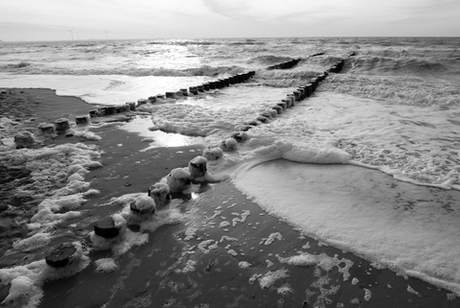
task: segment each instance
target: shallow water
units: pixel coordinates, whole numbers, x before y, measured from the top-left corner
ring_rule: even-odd
[[[388,267],[397,271],[402,270],[412,276],[418,277],[438,285],[458,290],[457,266],[454,260],[458,260],[460,251],[451,247],[457,247],[460,208],[459,191],[443,192],[439,189],[418,186],[407,183],[394,181],[391,177],[358,167],[348,166],[316,165],[301,164],[284,161],[274,161],[256,166],[236,177],[235,182],[239,188],[269,211],[298,227],[308,234],[313,234],[334,246],[363,256],[378,266]]]

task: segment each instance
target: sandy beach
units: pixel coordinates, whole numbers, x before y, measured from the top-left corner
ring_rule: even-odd
[[[191,195],[175,194],[171,205],[184,217],[180,222],[162,226],[148,234],[148,242],[116,257],[118,269],[107,273],[96,273],[94,263],[98,259],[112,257],[112,251],[94,251],[89,237],[95,222],[106,216],[121,210],[118,204],[109,204],[111,199],[132,193],[146,193],[149,187],[175,168],[187,166],[189,161],[202,153],[204,145],[147,148],[149,144],[141,137],[118,127],[133,117],[150,117],[145,113],[128,112],[113,118],[112,123],[90,128],[101,140],[90,140],[80,137],[57,136],[34,146],[34,148],[49,147],[70,143],[92,144],[102,151],[100,168],[91,169],[85,178],[99,194],[90,196],[80,209],[83,215],[57,224],[55,232],[56,236],[46,246],[24,252],[11,250],[14,242],[29,235],[24,225],[35,213],[38,200],[25,200],[14,198],[15,189],[29,180],[30,176],[26,170],[2,168],[2,211],[0,215],[1,247],[0,267],[4,268],[21,265],[42,259],[51,246],[64,241],[80,241],[89,252],[90,264],[75,276],[47,282],[43,286],[44,295],[40,307],[321,307],[460,307],[460,300],[451,293],[414,278],[399,275],[387,269],[379,269],[360,257],[327,245],[302,233],[297,229],[265,211],[239,191],[230,181],[203,185]],[[15,120],[17,129],[34,129],[40,122],[50,122],[63,117],[73,120],[76,115],[86,114],[94,107],[75,97],[58,96],[50,89],[3,89],[0,98],[1,114]],[[399,185],[397,180],[383,174],[374,177],[375,171],[346,166],[365,178],[381,181],[381,177],[386,177],[383,185],[390,187]],[[9,286],[3,285],[0,290],[0,303],[8,294]],[[327,183],[329,173],[325,172],[323,182]],[[134,234],[140,233],[133,225],[131,229]],[[323,172],[314,166],[316,172]],[[296,259],[291,256],[304,256]],[[329,179],[337,174],[331,173]],[[437,197],[433,188],[435,202]]]

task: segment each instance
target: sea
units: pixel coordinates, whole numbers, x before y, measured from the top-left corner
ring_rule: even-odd
[[[208,162],[210,173],[227,177],[238,189],[257,203],[260,207],[308,235],[340,249],[359,255],[379,268],[389,268],[396,272],[419,278],[460,296],[460,200],[453,197],[460,188],[460,37],[367,37],[313,38],[293,37],[287,38],[169,39],[29,42],[1,42],[0,47],[0,88],[51,88],[59,95],[77,96],[90,104],[117,105],[132,102],[252,71],[255,75],[243,83],[194,95],[166,99],[139,107],[149,117],[138,117],[121,127],[153,140],[145,149],[166,146],[184,146],[199,143],[210,149],[218,147],[246,125],[339,61],[344,61],[342,72],[329,74],[312,96],[247,131],[248,140],[238,145],[238,150],[226,152],[220,160]],[[402,189],[369,181],[369,174],[396,179]],[[88,162],[97,161],[96,150],[81,146],[77,155],[88,155]],[[300,59],[296,65],[288,69],[266,69],[272,65]],[[154,142],[161,132],[168,134],[170,141]],[[36,225],[43,241],[48,231]],[[348,170],[362,170],[367,172],[347,175]]]

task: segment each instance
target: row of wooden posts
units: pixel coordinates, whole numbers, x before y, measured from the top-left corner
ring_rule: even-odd
[[[246,135],[241,132],[245,132],[261,124],[268,123],[270,119],[271,119],[282,113],[285,109],[294,107],[296,103],[301,101],[311,96],[321,82],[325,80],[330,73],[339,73],[343,68],[344,64],[344,60],[340,60],[324,72],[318,75],[309,82],[303,85],[299,86],[296,90],[289,94],[279,102],[274,105],[268,110],[263,112],[253,120],[243,124],[244,125],[239,126],[240,132],[236,132],[232,134],[231,138],[235,139],[238,142],[243,142],[247,139],[242,137]],[[223,141],[224,144],[227,141]]]
[[[176,92],[166,92],[165,95],[160,94],[155,96],[152,96],[147,99],[142,99],[137,102],[140,104],[151,103],[155,103],[158,99],[171,98],[173,99],[182,96],[198,95],[201,92],[217,89],[221,89],[232,85],[244,82],[248,80],[255,75],[256,71],[251,71],[246,73],[240,74],[225,78],[214,81],[207,82],[197,86],[192,86],[188,88],[183,88]]]
[[[331,73],[337,73],[341,71],[343,67],[344,62],[342,59],[332,66],[325,72],[320,74],[306,84],[299,86],[296,90],[289,94],[279,102],[272,106],[270,110],[262,113],[254,120],[244,124],[239,132],[235,132],[231,137],[237,142],[243,142],[247,139],[242,137],[246,131],[258,125],[269,122],[269,119],[273,118],[282,113],[285,109],[294,107],[297,103],[311,96],[322,81]],[[45,259],[48,265],[58,268],[63,267],[71,263],[72,259],[76,252],[75,244],[69,243],[64,243],[56,246],[46,255]],[[216,83],[208,83],[208,86],[190,87],[187,96],[191,94],[196,95],[200,92],[206,91],[215,88],[219,89],[232,84],[245,81],[254,76],[255,72],[250,72],[245,74],[240,74],[238,78],[229,77]],[[132,111],[136,109],[137,104],[132,102],[117,106],[106,106],[90,111],[89,115],[84,116],[84,118],[95,117],[114,114],[126,111]],[[110,239],[119,234],[118,230],[113,221],[113,219],[107,218],[103,224],[94,224],[94,230],[97,235]],[[64,131],[70,127],[68,122],[61,119],[55,122],[55,130]],[[162,97],[155,96],[155,100],[151,97],[142,103],[154,102]],[[76,117],[76,124],[84,124],[83,118],[83,117]],[[174,98],[170,93],[168,98]]]
[[[91,118],[105,116],[130,111],[135,111],[137,106],[148,103],[154,103],[159,100],[168,99],[173,99],[181,97],[186,97],[192,95],[197,95],[201,92],[217,89],[221,89],[228,86],[247,81],[255,75],[255,71],[248,72],[221,79],[215,81],[207,82],[197,86],[192,86],[187,89],[185,88],[175,92],[167,92],[164,94],[159,94],[155,96],[151,96],[147,99],[140,99],[136,102],[128,102],[124,104],[113,106],[105,106],[90,110],[88,115],[77,115],[75,118],[75,125],[84,125],[89,124]],[[309,84],[300,87],[293,94],[297,101],[301,96],[303,99],[310,96],[316,88],[318,83],[323,80],[328,73],[337,73],[341,71],[343,67],[344,62],[342,59],[332,66],[327,71],[320,75]],[[40,133],[48,134],[53,133],[63,133],[70,129],[71,124],[68,119],[63,118],[56,120],[54,124],[46,123],[39,124],[37,128]],[[291,68],[297,64],[301,59],[293,59],[289,61],[268,67],[266,69],[284,69]],[[20,140],[23,137],[19,136],[16,138],[20,144],[25,143]],[[353,52],[350,56],[354,56]]]
[[[293,67],[299,63],[301,59],[299,58],[297,59],[293,59],[289,61],[273,65],[266,68],[267,70],[280,69],[289,69]]]
[[[306,84],[298,87],[298,89],[289,94],[270,109],[262,113],[254,120],[244,124],[239,131],[234,132],[228,140],[223,140],[219,148],[225,151],[236,151],[236,143],[241,143],[247,140],[247,136],[246,131],[257,126],[268,122],[286,109],[294,107],[297,103],[311,96],[322,81],[331,73],[339,73],[343,66],[343,61],[339,61],[329,69],[323,73],[318,75],[312,80]],[[112,217],[109,216],[94,225],[94,231],[96,235],[109,239],[110,239],[119,235],[119,230],[115,225]],[[229,140],[233,141],[229,147]],[[131,206],[131,211],[135,212],[132,207]]]
[[[152,104],[158,101],[166,99],[173,99],[181,97],[187,97],[193,95],[197,95],[203,92],[216,89],[221,89],[229,86],[247,81],[255,75],[256,71],[250,71],[242,74],[237,74],[233,76],[204,83],[200,85],[182,89],[176,92],[168,92],[147,98],[149,99],[140,99],[136,102],[128,102],[124,104],[109,106],[103,106],[89,111],[88,115],[79,115],[75,116],[75,125],[85,125],[89,124],[92,118],[114,115],[120,113],[132,111],[136,111],[136,107],[148,103]],[[66,118],[61,118],[52,123],[40,123],[37,127],[38,132],[45,135],[60,134],[65,134],[71,129],[71,121]],[[14,141],[17,148],[31,147],[34,143],[33,134],[21,132],[14,136]]]
[[[174,99],[182,97],[187,97],[193,95],[197,95],[201,92],[218,89],[220,89],[239,83],[247,81],[255,75],[255,71],[248,72],[221,79],[214,81],[207,82],[197,86],[192,86],[188,88],[183,88],[175,92],[169,91],[164,94],[160,94],[153,96],[151,96],[147,99],[140,99],[136,102],[128,102],[124,104],[115,106],[105,106],[89,111],[89,118],[85,115],[76,117],[76,124],[87,124],[90,118],[116,114],[127,111],[135,111],[137,106],[143,105],[148,103],[153,104],[161,100],[168,99]]]

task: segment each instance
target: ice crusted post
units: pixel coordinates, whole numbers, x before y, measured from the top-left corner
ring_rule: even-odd
[[[142,195],[137,198],[132,202],[130,204],[130,210],[134,213],[143,216],[149,216],[149,215],[154,213],[156,209],[156,205],[154,199],[150,198],[150,196],[146,195]]]
[[[220,159],[223,155],[223,150],[220,148],[216,147],[214,148],[212,147],[205,150],[204,149],[203,155],[206,159],[210,161],[214,161]]]
[[[100,220],[94,224],[94,231],[96,235],[107,239],[111,239],[123,234],[124,228],[125,230],[126,223],[120,215],[116,214],[111,216],[106,217]]]
[[[205,157],[201,156],[197,156],[189,162],[188,167],[188,169],[190,173],[192,179],[196,179],[199,178],[204,177],[207,171],[207,160]]]
[[[232,134],[231,137],[237,141],[237,142],[241,143],[245,141],[249,138],[247,133],[245,132],[236,132]]]
[[[55,128],[57,132],[57,133],[61,133],[61,134],[66,132],[66,131],[70,129],[70,122],[68,119],[64,118],[60,118],[60,119],[55,120],[54,125],[55,123]]]
[[[90,122],[89,117],[90,116],[86,115],[75,116],[75,121],[77,125],[88,125]]]
[[[170,190],[169,186],[165,183],[159,182],[153,185],[149,188],[148,195],[153,199],[155,203],[156,209],[159,209],[164,207],[169,203],[171,199]]]
[[[221,142],[220,147],[223,151],[231,152],[236,150],[237,148],[237,142],[234,138],[230,138]]]
[[[52,135],[56,133],[54,125],[49,123],[41,123],[37,126],[38,132],[39,134],[48,135]]]
[[[67,242],[63,243],[57,245],[52,248],[46,256],[45,260],[48,265],[55,268],[61,268],[72,263],[77,259],[81,257],[81,251],[78,251],[77,247],[72,243]]]
[[[190,180],[191,176],[189,172],[183,168],[175,168],[169,173],[163,181],[164,182],[169,186],[171,194],[172,193],[177,193],[181,192],[189,187],[190,187]]]
[[[27,131],[23,131],[18,133],[14,136],[14,142],[16,146],[17,149],[25,148],[29,148],[30,147],[34,144],[35,140],[34,139],[33,134]]]

